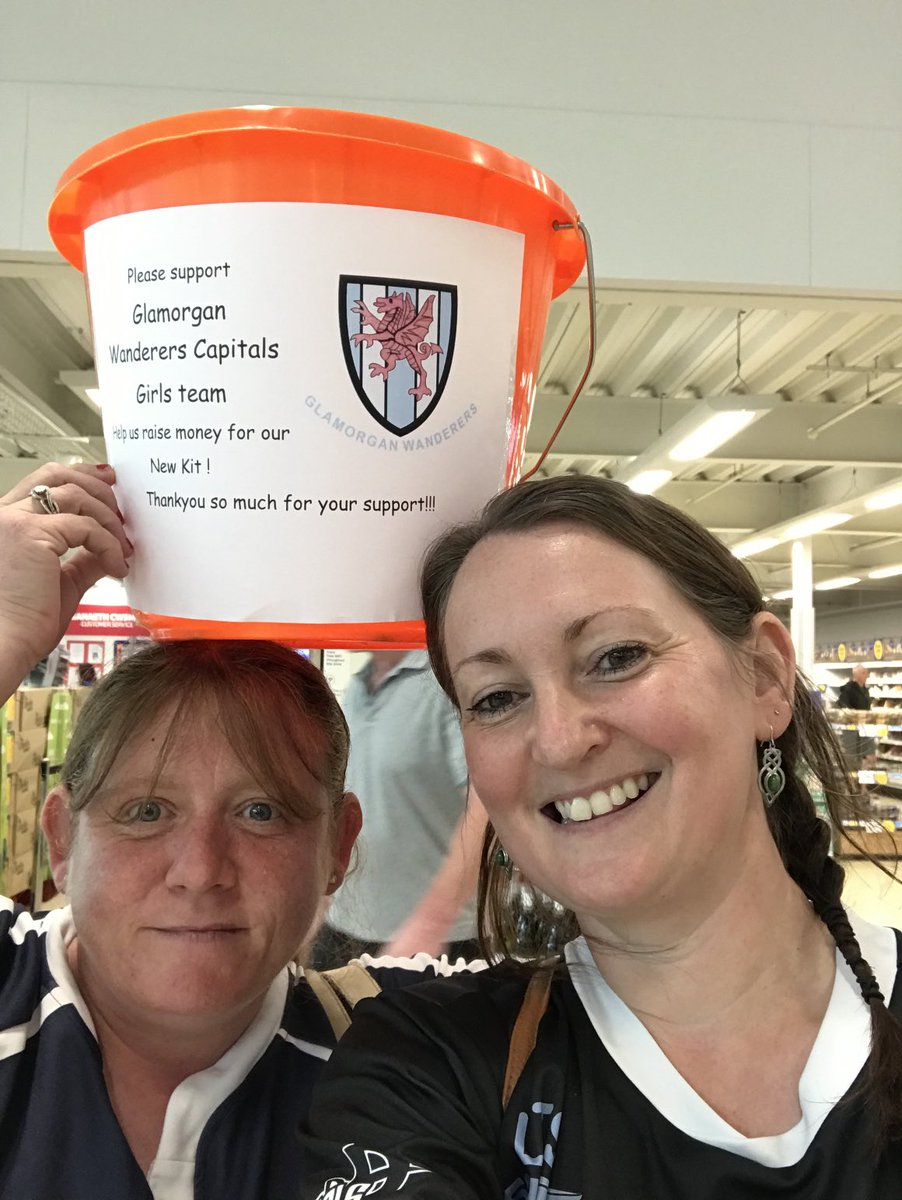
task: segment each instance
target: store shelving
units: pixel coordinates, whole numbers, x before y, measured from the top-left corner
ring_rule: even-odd
[[[876,753],[875,770],[860,772],[860,782],[902,791],[902,660],[877,660],[863,663],[854,662],[819,664],[815,669],[815,678],[825,691],[829,713],[834,729],[838,731],[856,731],[860,737],[874,739]],[[869,672],[868,688],[871,699],[871,710],[863,711],[834,708],[839,689],[856,666],[865,666]]]
[[[872,819],[844,822],[844,831],[837,836],[836,851],[840,857],[858,857],[864,853],[878,858],[902,859],[902,659],[833,663],[816,664],[814,678],[823,693],[831,724],[839,735],[854,733],[860,738],[872,741],[874,756],[867,769],[859,770],[857,778],[862,790],[867,792]],[[871,701],[870,710],[841,709],[836,706],[839,691],[857,665],[868,668],[868,689]],[[859,753],[868,753],[866,746]]]

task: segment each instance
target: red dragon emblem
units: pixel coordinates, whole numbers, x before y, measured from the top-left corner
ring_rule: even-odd
[[[352,335],[353,343],[369,347],[378,341],[384,366],[374,363],[369,364],[370,377],[386,379],[401,357],[406,359],[417,375],[416,386],[408,390],[408,394],[418,399],[432,395],[432,390],[426,385],[423,364],[430,355],[443,353],[441,345],[423,340],[433,324],[433,298],[430,294],[417,312],[407,293],[394,292],[389,296],[376,298],[373,303],[380,315],[376,316],[362,300],[352,306],[352,311],[362,317],[362,324],[371,326],[373,333],[359,332]]]

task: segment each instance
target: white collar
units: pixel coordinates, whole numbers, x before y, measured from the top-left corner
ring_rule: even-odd
[[[270,985],[256,1018],[237,1042],[212,1066],[185,1079],[173,1092],[168,1103],[160,1143],[147,1176],[155,1200],[193,1200],[195,1160],[200,1136],[213,1113],[241,1083],[277,1035],[286,1003],[289,984],[289,972],[286,968]]]
[[[285,1008],[291,976],[287,968],[282,970],[267,990],[258,1014],[245,1032],[213,1065],[186,1078],[173,1092],[168,1102],[160,1143],[147,1175],[148,1183],[155,1200],[194,1200],[194,1177],[196,1153],[201,1134],[213,1113],[241,1083],[277,1035]],[[57,1007],[69,1002],[75,1006],[87,1026],[96,1037],[93,1021],[69,966],[66,948],[76,934],[71,908],[67,907],[50,913],[35,926],[46,935],[47,962],[58,986],[51,993]]]
[[[851,971],[837,950],[835,981],[825,1016],[798,1085],[802,1116],[797,1125],[782,1134],[748,1139],[729,1125],[693,1089],[670,1062],[643,1024],[613,991],[598,970],[584,937],[569,943],[565,951],[575,989],[601,1041],[619,1067],[656,1109],[674,1126],[692,1138],[771,1167],[791,1166],[802,1158],[827,1115],[855,1081],[870,1053],[870,1013]],[[864,956],[873,969],[884,996],[891,997],[896,975],[897,949],[895,931],[868,923],[849,911],[849,917]]]

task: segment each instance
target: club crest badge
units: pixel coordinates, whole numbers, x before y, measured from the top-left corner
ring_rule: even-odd
[[[339,315],[342,346],[350,378],[362,403],[379,424],[396,435],[408,434],[423,424],[438,405],[449,376],[454,350],[457,316],[457,288],[453,285],[387,278],[339,276]]]

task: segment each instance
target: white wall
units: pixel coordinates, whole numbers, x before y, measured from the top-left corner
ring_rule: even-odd
[[[548,172],[573,195],[594,235],[600,277],[902,291],[902,5],[896,0],[640,0],[460,0],[441,6],[418,0],[363,4],[358,0],[206,0],[16,0],[0,7],[0,249],[47,250],[44,215],[57,177],[71,159],[94,142],[132,124],[180,111],[242,103],[276,102],[367,110],[441,125],[502,145]]]

